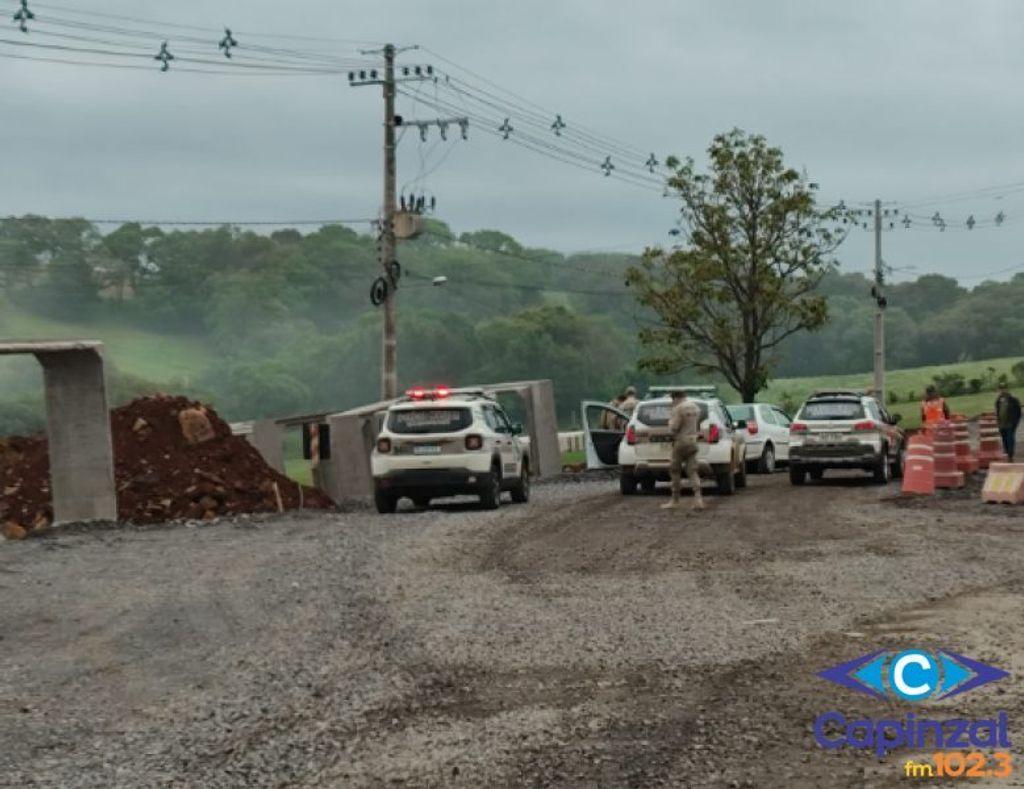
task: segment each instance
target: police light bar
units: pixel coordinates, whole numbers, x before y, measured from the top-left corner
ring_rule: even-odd
[[[422,400],[435,400],[448,398],[451,394],[451,389],[446,386],[439,386],[432,389],[428,389],[423,387],[414,387],[407,390],[405,394],[408,399],[417,401]]]
[[[680,391],[685,392],[689,395],[701,395],[711,397],[717,396],[718,392],[717,386],[712,384],[704,385],[664,385],[650,386],[645,397],[649,398],[669,395],[674,392]]]

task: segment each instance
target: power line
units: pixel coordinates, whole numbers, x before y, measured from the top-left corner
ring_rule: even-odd
[[[566,288],[555,285],[547,287],[521,284],[517,283],[494,281],[487,281],[446,276],[449,283],[491,288],[520,290],[526,292],[552,292],[579,295],[622,297],[633,298],[633,294],[626,291],[599,291],[595,290]],[[411,278],[423,281],[430,281],[434,278],[409,272],[407,275]]]
[[[211,60],[177,55],[174,60],[189,64],[210,65],[224,69],[241,69],[259,71],[271,71],[276,73],[317,74],[343,74],[343,69],[335,69],[304,67],[295,67],[280,65],[264,65],[249,63],[237,63],[225,60]],[[42,43],[4,39],[0,39],[0,44],[46,50],[51,51],[124,58],[152,60],[154,56],[147,53],[127,52],[115,50]]]
[[[49,25],[74,30],[80,33],[96,33],[117,36],[128,41],[112,41],[108,39],[102,42],[119,46],[133,46],[150,48],[163,41],[173,40],[175,50],[203,54],[214,54],[223,51],[212,34],[207,38],[185,35],[170,36],[165,32],[160,32],[67,20],[46,18],[33,27],[33,34],[48,36],[71,37],[71,34],[63,34],[48,30]],[[290,62],[296,61],[304,64],[308,61],[317,64],[344,67],[364,67],[372,61],[351,57],[339,57],[335,52],[331,54],[252,44],[245,39],[240,42],[232,36],[231,54],[226,60],[233,59],[237,54],[236,50],[246,53],[251,50],[262,55],[286,56]],[[179,42],[204,46],[203,50],[187,49]]]
[[[237,226],[241,227],[256,226],[322,226],[352,224],[372,224],[377,222],[377,218],[319,219],[282,220],[157,220],[69,217],[55,217],[28,215],[19,217],[0,217],[0,224],[7,222],[63,222],[82,221],[97,225],[117,225],[136,224],[144,226],[172,226],[221,227]]]
[[[513,135],[506,138],[498,129],[498,124],[495,119],[476,115],[469,115],[470,119],[479,124],[476,129],[557,161],[577,167],[593,174],[600,166],[600,161],[592,158],[588,155],[579,153],[541,141],[530,135]],[[663,192],[663,187],[657,186],[653,182],[628,173],[618,173],[613,171],[608,175],[617,180],[652,191]],[[444,100],[419,97],[418,101],[442,112],[453,112],[460,111],[459,107]],[[412,98],[408,92],[398,89],[401,95]]]
[[[554,120],[558,114],[512,91],[507,89],[478,73],[424,46],[423,51],[495,89],[511,97],[517,103],[531,107],[549,120]],[[640,157],[645,157],[647,154],[629,144],[608,135],[593,132],[585,127],[572,122],[569,128],[578,128],[582,133],[586,133],[598,140],[602,140],[607,144],[618,145]]]
[[[114,14],[88,10],[82,10],[81,7],[70,6],[45,0],[45,2],[33,2],[33,6],[41,9],[52,8],[71,15],[104,18],[150,25],[156,25],[167,28],[209,33],[210,28],[195,25],[165,22],[129,16],[121,14]],[[292,35],[279,32],[269,33],[240,30],[236,31],[241,35],[259,38],[272,38],[323,42],[380,46],[383,42],[361,39],[354,39],[301,35]]]

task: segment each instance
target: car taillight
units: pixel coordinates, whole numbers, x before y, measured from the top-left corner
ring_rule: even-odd
[[[866,421],[861,421],[854,424],[853,430],[858,431],[868,431],[876,429],[876,425],[873,421],[869,420],[864,420]]]
[[[747,429],[748,435],[753,435],[757,434],[758,430],[758,426],[756,422],[747,422]]]
[[[806,424],[795,422],[790,425],[790,433],[806,433],[808,429]]]
[[[626,441],[628,445],[636,445],[636,433],[634,428],[631,424],[627,429],[626,434]]]
[[[468,450],[478,450],[482,448],[483,444],[483,437],[480,435],[473,434],[465,436],[465,448]]]
[[[377,448],[379,452],[383,453],[387,453],[391,452],[392,446],[391,440],[385,437],[381,437],[377,442]]]
[[[717,424],[711,424],[708,431],[708,443],[716,443],[720,440],[721,436],[721,430]]]

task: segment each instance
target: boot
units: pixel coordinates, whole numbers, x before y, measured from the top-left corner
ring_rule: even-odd
[[[706,509],[706,505],[702,496],[698,491],[694,496],[694,500],[692,506],[693,510],[702,510]]]
[[[681,504],[679,497],[673,496],[671,500],[661,505],[660,509],[667,510],[672,509],[676,509],[680,508]]]

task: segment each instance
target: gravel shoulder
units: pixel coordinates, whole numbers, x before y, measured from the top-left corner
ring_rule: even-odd
[[[953,496],[912,503],[890,500],[895,492],[845,477],[796,489],[780,476],[751,478],[751,487],[733,497],[711,497],[708,513],[661,511],[664,494],[623,498],[609,479],[535,486],[532,503],[485,513],[459,502],[384,518],[368,512],[297,514],[204,526],[84,531],[0,546],[0,785],[21,786],[797,786],[888,786],[897,783],[904,752],[883,760],[817,749],[808,728],[815,715],[837,705],[879,716],[888,707],[827,686],[815,672],[881,645],[947,645],[1020,675],[1024,661],[1021,592],[1024,581],[1024,512]],[[1013,678],[963,700],[972,717],[995,705],[1019,719],[1023,698]]]

